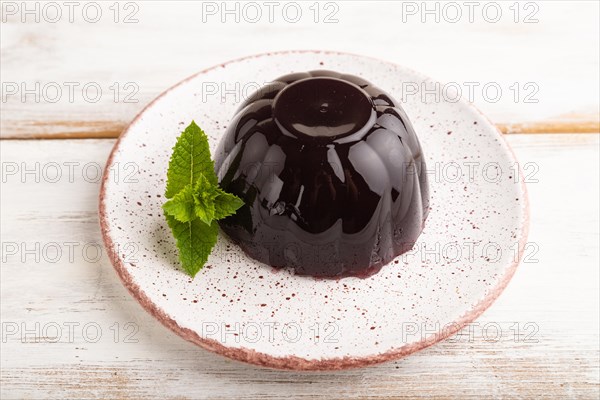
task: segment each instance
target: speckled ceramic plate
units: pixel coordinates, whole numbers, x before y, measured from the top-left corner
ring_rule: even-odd
[[[515,272],[526,238],[528,211],[526,192],[513,153],[495,127],[472,106],[449,95],[421,97],[421,90],[434,82],[413,71],[391,63],[350,54],[308,51],[267,54],[240,59],[205,70],[166,91],[139,114],[118,140],[109,159],[100,197],[100,216],[104,240],[117,273],[135,298],[155,317],[180,336],[204,348],[241,361],[278,368],[323,370],[357,367],[399,358],[446,338],[481,314],[498,296]],[[208,261],[207,265],[193,280],[180,270],[176,246],[161,211],[169,155],[179,133],[194,119],[209,135],[213,152],[239,102],[259,85],[286,73],[316,69],[331,69],[364,77],[402,101],[423,146],[428,165],[432,207],[424,230],[412,251],[395,259],[374,276],[364,279],[318,280],[275,269],[250,259],[222,234]],[[136,167],[138,174],[117,175],[111,171],[121,171]]]

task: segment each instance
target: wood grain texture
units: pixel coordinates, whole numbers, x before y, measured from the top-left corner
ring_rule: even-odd
[[[0,26],[1,79],[3,83],[2,116],[0,123],[0,138],[37,138],[116,137],[142,107],[171,85],[205,68],[251,54],[296,49],[317,49],[352,52],[406,65],[450,86],[459,86],[463,98],[469,99],[506,132],[597,132],[599,116],[598,2],[537,1],[537,11],[520,4],[517,24],[511,2],[500,2],[502,17],[497,23],[485,22],[482,4],[473,14],[473,23],[469,21],[467,8],[461,8],[462,18],[455,23],[422,14],[421,2],[412,2],[420,8],[416,14],[409,14],[400,1],[335,2],[337,23],[324,23],[325,16],[332,12],[321,3],[317,24],[310,2],[302,2],[300,22],[288,23],[282,16],[283,4],[270,23],[266,8],[262,19],[255,24],[232,16],[213,15],[203,20],[202,2],[137,1],[136,23],[114,23],[110,3],[103,3],[103,18],[97,23],[87,23],[78,12],[72,24],[64,17],[56,23],[35,22],[31,16],[23,24],[19,15],[9,17]],[[40,86],[38,100],[33,93],[22,97],[23,89],[34,90],[37,82]],[[76,85],[72,100],[66,83]],[[96,102],[94,87],[99,87],[102,93]],[[522,22],[533,12],[534,23]],[[89,92],[86,99],[82,90],[87,84]],[[54,102],[56,91],[60,90],[62,95]],[[502,94],[497,97],[494,87],[500,88]],[[469,85],[473,85],[473,95],[469,95]],[[437,2],[442,16],[443,3]],[[125,10],[121,10],[120,21],[125,17]],[[10,94],[16,84],[16,94]]]
[[[548,135],[552,133],[598,132],[599,60],[598,2],[538,2],[537,24],[512,23],[512,14],[493,25],[477,17],[475,23],[420,22],[420,15],[399,23],[401,5],[390,2],[338,2],[337,24],[314,23],[307,4],[302,9],[307,17],[293,25],[276,16],[275,22],[222,24],[218,16],[201,23],[201,5],[189,2],[137,2],[139,24],[114,23],[106,2],[102,4],[106,17],[94,25],[77,18],[74,23],[21,23],[16,17],[0,24],[0,82],[27,86],[57,84],[64,90],[58,102],[6,94],[5,84],[2,88],[0,139],[86,138],[114,138],[147,103],[171,85],[200,70],[244,55],[293,49],[323,49],[363,54],[406,65],[446,83],[496,83],[504,90],[499,102],[490,102],[477,90],[473,102],[506,133],[539,133],[508,136],[522,165],[530,162],[530,181],[531,223],[529,262],[522,263],[507,290],[477,323],[454,338],[399,361],[365,369],[331,373],[297,373],[260,369],[221,358],[183,341],[146,314],[121,285],[103,250],[97,220],[98,173],[115,140],[0,141],[2,165],[0,278],[2,337],[0,344],[0,398],[26,398],[314,398],[594,398],[600,397],[598,199],[598,135]],[[78,89],[70,102],[63,82],[99,85],[103,94],[97,102],[86,101]],[[536,102],[524,102],[526,83],[537,84]],[[138,89],[128,103],[123,98],[134,91],[123,88],[131,81]],[[517,102],[510,87],[516,83],[521,90]],[[493,339],[495,323],[502,329],[499,341]],[[119,83],[119,100],[114,99],[113,84]],[[354,28],[366,25],[374,36]],[[130,172],[123,169],[118,180]]]
[[[105,121],[60,121],[51,123],[31,122],[29,128],[24,124],[11,134],[1,135],[0,139],[27,140],[34,139],[84,139],[117,138],[126,128],[129,123]],[[555,120],[544,122],[502,124],[495,124],[503,134],[520,134],[579,133],[588,133],[597,134],[600,130],[600,123],[593,121],[594,115],[577,121],[559,121]],[[39,130],[37,133],[29,133]]]
[[[103,165],[115,140],[1,141],[0,151],[3,171],[1,197],[2,264],[0,272],[2,335],[1,350],[0,397],[4,399],[23,398],[224,398],[437,398],[599,398],[599,304],[598,183],[599,176],[598,135],[508,135],[521,164],[532,163],[528,173],[531,208],[530,243],[535,247],[498,301],[471,327],[453,340],[445,341],[404,359],[370,368],[331,373],[295,373],[262,369],[231,361],[192,346],[167,330],[142,310],[122,286],[104,253],[97,257],[95,244],[102,245],[97,218],[98,180],[94,172]],[[501,329],[500,339],[494,341],[495,331],[481,328],[496,323]]]

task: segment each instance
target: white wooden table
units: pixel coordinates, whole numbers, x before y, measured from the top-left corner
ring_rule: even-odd
[[[318,3],[320,23],[314,23],[313,2],[301,3],[302,19],[294,25],[275,13],[274,21],[246,22],[223,23],[200,3],[132,2],[118,4],[119,22],[115,24],[112,3],[99,3],[104,16],[98,23],[89,23],[76,12],[72,24],[62,3],[63,19],[55,23],[45,21],[56,14],[40,14],[40,23],[3,4],[0,29],[2,98],[0,144],[2,172],[1,203],[1,305],[0,398],[7,398],[328,398],[457,398],[505,397],[596,398],[600,395],[599,358],[599,268],[598,3],[534,2],[534,9],[520,2],[519,22],[515,24],[510,3],[499,2],[505,17],[493,24],[475,14],[475,22],[422,21],[406,4],[387,2],[335,2],[331,9]],[[192,73],[230,59],[254,53],[299,48],[321,48],[365,54],[408,65],[444,82],[496,83],[504,91],[497,103],[475,91],[474,103],[506,132],[521,164],[530,163],[531,247],[508,288],[482,317],[453,338],[401,360],[369,368],[339,372],[299,373],[262,369],[229,360],[197,348],[174,335],[145,312],[122,287],[102,247],[97,212],[99,175],[117,135],[142,107],[163,90]],[[78,90],[86,84],[103,89],[95,104]],[[36,103],[35,93],[11,92],[34,88],[36,82],[47,89]],[[334,9],[338,23],[327,24],[321,20]],[[64,82],[78,83],[71,102]],[[535,10],[538,23],[526,24],[521,20]],[[122,20],[134,10],[138,23],[126,24]],[[50,90],[59,86],[64,91],[56,103]],[[511,86],[522,90],[516,100]],[[538,102],[524,102],[526,93]]]

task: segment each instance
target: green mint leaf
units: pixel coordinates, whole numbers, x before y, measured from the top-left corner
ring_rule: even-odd
[[[240,198],[232,194],[226,192],[219,188],[216,191],[217,194],[214,200],[215,215],[215,219],[219,220],[234,214],[244,203]]]
[[[193,120],[192,122],[184,131],[178,139],[173,149],[167,174],[166,198],[170,199],[183,190],[186,185],[195,183],[202,173],[212,185],[217,185],[217,179],[214,169],[214,164],[211,158],[207,136]]]
[[[187,185],[171,199],[164,203],[162,207],[165,213],[172,216],[180,222],[188,222],[196,218],[196,214],[194,204],[195,191],[193,185]]]
[[[209,224],[215,220],[215,207],[214,200],[207,201],[200,197],[194,197],[194,208],[195,216],[199,218],[203,222],[206,224]]]
[[[220,189],[209,150],[208,139],[205,133],[193,121],[180,136],[174,146],[167,173],[167,181],[165,197],[169,200],[162,205],[169,226],[172,232],[179,250],[179,258],[183,268],[193,278],[206,262],[218,238],[218,229],[217,220],[234,214],[244,203],[241,199]]]
[[[215,190],[215,185],[212,185],[202,173],[194,186],[194,197],[193,206],[195,214],[200,219],[206,224],[210,224],[215,218],[215,207],[214,200],[217,194]]]
[[[194,277],[207,261],[212,249],[217,242],[218,232],[218,225],[214,220],[209,226],[198,219],[187,222],[183,222],[177,221],[172,215],[166,215],[167,221],[174,235],[179,252],[179,258],[183,268],[188,275]]]

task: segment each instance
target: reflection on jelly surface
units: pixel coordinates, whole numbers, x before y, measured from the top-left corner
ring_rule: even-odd
[[[246,204],[235,215],[220,222],[221,228],[253,258],[275,267],[291,267],[299,274],[323,277],[370,276],[396,256],[409,250],[420,234],[429,208],[429,197],[424,157],[414,130],[404,111],[392,97],[361,78],[329,71],[312,71],[282,76],[252,95],[242,104],[232,120],[216,154],[215,162],[220,184],[224,189],[242,198]]]

